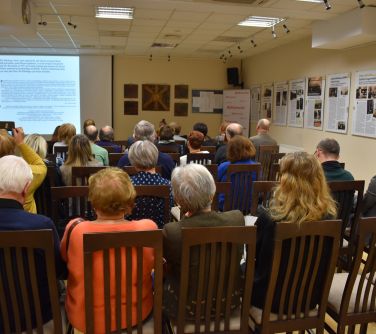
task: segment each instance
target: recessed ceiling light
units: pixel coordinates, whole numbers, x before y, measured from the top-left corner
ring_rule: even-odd
[[[96,13],[95,17],[98,18],[102,18],[121,19],[133,19],[133,13],[134,9],[133,8],[119,7],[113,7],[97,6],[96,9]]]
[[[245,20],[239,23],[238,24],[238,25],[243,26],[265,27],[271,27],[285,20],[282,18],[265,17],[255,16],[250,16]]]

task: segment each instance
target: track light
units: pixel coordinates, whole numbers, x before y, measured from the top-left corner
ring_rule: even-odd
[[[45,21],[43,21],[43,17],[41,15],[40,17],[40,22],[39,20],[38,25],[41,25],[46,26],[47,24],[47,22]]]
[[[362,0],[357,0],[358,2],[359,8],[361,9],[365,7],[365,5]]]
[[[237,47],[239,51],[239,53],[243,53],[243,51],[240,46],[239,44]]]
[[[290,31],[285,23],[284,25],[283,23],[283,27],[286,34],[290,33]]]
[[[71,17],[70,17],[68,22],[66,23],[74,29],[78,28],[77,27],[77,25],[72,23],[71,21]]]
[[[152,61],[152,57],[153,57],[151,53],[149,56],[149,61]]]
[[[277,38],[277,34],[276,34],[274,26],[272,26],[272,34],[273,38]]]
[[[230,50],[228,50],[229,57],[231,58],[232,56],[232,54]]]
[[[328,2],[328,0],[323,0],[323,2],[326,8],[326,10],[330,10],[331,8],[331,6]]]
[[[223,63],[226,63],[227,59],[225,56],[223,59]]]
[[[168,62],[172,61],[171,60],[171,56],[169,54],[168,56]]]
[[[224,57],[224,54],[222,54],[219,58],[221,61]]]
[[[258,46],[257,45],[254,41],[254,40],[249,41],[251,42],[251,44],[254,48]]]

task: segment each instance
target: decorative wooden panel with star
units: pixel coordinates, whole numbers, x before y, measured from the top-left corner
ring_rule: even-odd
[[[170,85],[146,84],[142,84],[142,111],[170,111]]]

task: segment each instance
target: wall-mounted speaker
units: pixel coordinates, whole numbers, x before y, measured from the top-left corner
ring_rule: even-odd
[[[233,67],[231,68],[227,68],[227,82],[229,85],[233,85],[235,86],[239,84],[239,74],[238,69],[237,67]]]

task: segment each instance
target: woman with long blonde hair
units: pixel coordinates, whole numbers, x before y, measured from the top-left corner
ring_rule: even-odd
[[[329,191],[322,168],[317,158],[305,152],[297,152],[286,155],[281,161],[280,167],[281,179],[279,185],[275,188],[273,196],[268,210],[262,208],[255,224],[257,228],[256,261],[255,276],[252,297],[252,305],[262,309],[264,305],[271,269],[274,244],[274,232],[276,225],[280,223],[299,224],[308,221],[317,221],[327,219],[334,219],[336,216],[336,203],[332,198]],[[285,264],[287,267],[287,259],[285,255],[289,253],[285,243],[283,247],[281,269]],[[324,274],[325,264],[320,265],[317,277]],[[312,296],[313,303],[318,302],[319,298],[315,290]],[[278,305],[272,305],[272,312],[278,312]],[[323,253],[323,262],[325,262],[325,257]],[[279,285],[277,282],[277,290]]]

